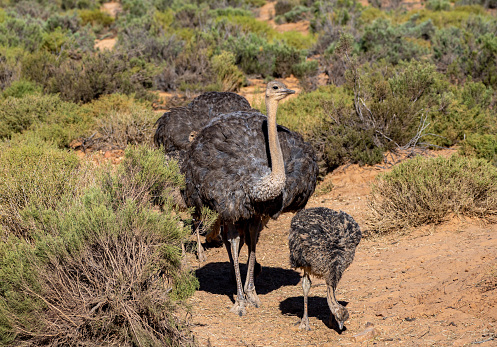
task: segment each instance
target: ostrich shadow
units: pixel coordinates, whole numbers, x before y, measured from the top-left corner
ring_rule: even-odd
[[[308,296],[308,317],[314,317],[320,320],[329,328],[335,330],[339,335],[348,329],[344,326],[344,330],[340,330],[336,321],[329,308],[326,297]],[[290,297],[282,301],[279,306],[281,313],[285,315],[299,317],[299,321],[296,321],[296,325],[300,324],[303,315],[304,307],[304,299],[303,295],[298,297]],[[349,302],[339,301],[340,305],[347,306]],[[331,326],[330,327],[329,320],[330,316],[333,317]]]
[[[200,286],[199,290],[220,295],[227,295],[234,304],[234,297],[236,294],[236,284],[230,280],[231,264],[228,262],[216,262],[209,263],[196,270],[196,274]],[[300,281],[300,274],[293,270],[276,267],[271,267],[263,266],[261,274],[257,277],[255,281],[257,293],[263,295],[267,294],[283,286],[292,286],[297,285]],[[242,281],[244,283],[246,277],[247,267],[245,264],[240,264],[240,268]]]

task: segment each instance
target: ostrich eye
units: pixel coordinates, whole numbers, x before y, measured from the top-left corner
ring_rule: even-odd
[[[273,86],[273,89],[276,89],[274,90],[278,89],[278,86]]]

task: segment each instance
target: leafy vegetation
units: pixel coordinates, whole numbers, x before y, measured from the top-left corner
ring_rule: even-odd
[[[2,144],[0,172],[3,183],[0,193],[0,223],[2,241],[0,248],[0,344],[7,345],[20,340],[32,344],[57,345],[74,342],[103,343],[117,345],[147,344],[152,345],[194,345],[181,323],[173,314],[178,301],[192,294],[198,285],[191,272],[181,267],[181,243],[189,232],[172,213],[172,204],[168,202],[169,191],[183,182],[175,162],[166,163],[161,151],[140,147],[128,147],[123,161],[116,171],[108,167],[96,168],[88,162],[80,163],[75,155],[34,139],[24,140]],[[154,200],[164,207],[161,213],[153,209]],[[20,164],[29,165],[30,170],[21,169]]]
[[[379,176],[374,184],[369,203],[371,208],[371,231],[379,233],[385,232],[405,227],[415,227],[425,224],[442,222],[452,215],[486,218],[494,217],[497,213],[497,169],[483,159],[467,158],[455,155],[447,159],[441,156],[434,158],[417,157],[395,166],[391,172]]]

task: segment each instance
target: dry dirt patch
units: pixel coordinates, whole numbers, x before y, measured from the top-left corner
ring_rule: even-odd
[[[114,38],[108,38],[100,40],[95,40],[95,49],[104,50],[112,50],[114,47],[116,43],[117,38],[113,37]]]
[[[102,4],[102,5],[100,9],[103,13],[104,12],[108,13],[111,17],[116,18],[117,15],[121,12],[122,12],[122,6],[120,2],[116,2],[113,1]]]
[[[275,6],[276,2],[268,2],[259,9],[259,13],[257,18],[258,20],[268,22],[275,30],[279,32],[296,31],[300,32],[304,34],[309,34],[310,21],[302,21],[295,23],[289,23],[279,24],[275,23],[274,19],[275,15]]]
[[[258,246],[258,259],[264,267],[261,275],[257,280],[257,289],[263,305],[260,309],[249,308],[246,317],[238,317],[228,311],[233,303],[235,288],[229,281],[229,265],[224,247],[207,249],[208,262],[199,265],[192,253],[188,255],[190,265],[196,269],[201,288],[190,301],[193,309],[191,323],[200,345],[225,346],[365,346],[374,344],[380,346],[462,346],[476,343],[480,346],[497,346],[497,285],[495,264],[497,260],[497,225],[484,225],[478,221],[456,219],[442,225],[419,228],[407,233],[363,239],[357,250],[355,261],[345,273],[337,291],[338,299],[347,305],[351,316],[346,325],[347,330],[341,333],[327,326],[329,312],[326,302],[326,288],[321,280],[314,280],[309,299],[310,332],[299,331],[297,327],[303,310],[303,299],[299,273],[289,268],[287,236],[292,214],[286,214],[271,222],[262,233]],[[363,226],[367,210],[366,200],[371,182],[382,169],[350,166],[326,176],[326,180],[333,182],[334,189],[329,193],[311,198],[308,207],[323,206],[349,213]],[[378,336],[361,342],[355,335],[365,330],[368,323],[372,323]],[[246,261],[245,247],[242,251],[242,262]]]

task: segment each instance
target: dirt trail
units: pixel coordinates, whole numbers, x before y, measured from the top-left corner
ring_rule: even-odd
[[[207,249],[207,262],[199,265],[192,253],[188,255],[190,264],[196,270],[200,283],[200,289],[190,301],[193,309],[191,320],[195,334],[201,346],[267,346],[428,346],[462,346],[474,344],[481,346],[497,346],[497,226],[474,221],[454,220],[442,225],[419,228],[408,233],[363,239],[357,250],[355,260],[345,273],[337,290],[337,298],[349,308],[350,318],[341,334],[327,326],[329,311],[326,301],[326,289],[322,280],[314,280],[309,299],[310,332],[298,331],[298,325],[303,309],[303,299],[299,273],[289,268],[287,238],[292,214],[286,214],[271,222],[262,233],[258,246],[258,259],[263,266],[263,272],[256,282],[257,290],[263,306],[257,309],[250,307],[246,316],[240,317],[228,312],[234,301],[235,286],[229,282],[229,265],[224,247]],[[382,169],[363,168],[353,165],[328,175],[324,183],[332,182],[335,188],[329,193],[311,198],[307,207],[323,206],[350,213],[363,227],[367,211],[366,199],[370,183]],[[373,324],[377,336],[365,339],[356,335],[364,331],[368,322]],[[241,261],[246,262],[246,247],[242,250]]]

